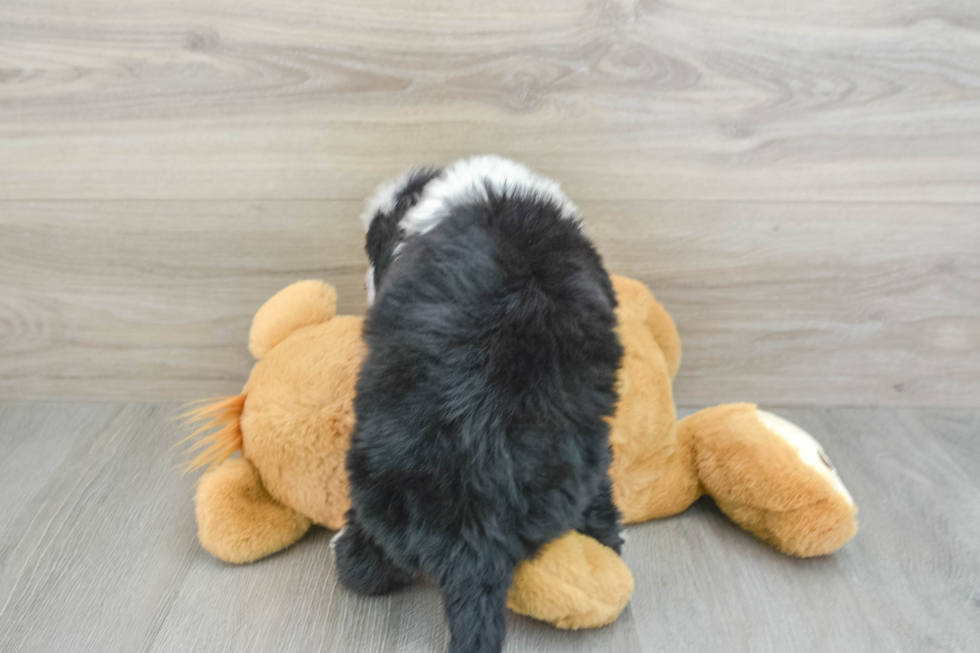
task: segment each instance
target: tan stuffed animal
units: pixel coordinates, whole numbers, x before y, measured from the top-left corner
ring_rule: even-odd
[[[218,427],[193,447],[202,449],[188,469],[211,466],[198,485],[196,500],[200,542],[205,549],[225,562],[252,562],[293,544],[313,523],[339,530],[349,505],[345,458],[354,423],[353,404],[355,381],[364,356],[361,316],[336,316],[336,294],[332,287],[317,281],[301,281],[277,293],[256,313],[250,333],[249,350],[258,360],[242,393],[187,413],[192,420],[208,420],[194,435]],[[790,555],[809,556],[831,553],[856,533],[855,504],[815,440],[797,426],[745,403],[709,408],[677,422],[671,386],[680,361],[680,341],[671,317],[640,282],[613,276],[624,357],[618,378],[620,397],[609,435],[614,455],[611,471],[615,500],[628,524],[679,513],[705,493],[736,523]],[[516,570],[508,604],[515,611],[570,629],[598,627],[614,621],[630,599],[634,579],[618,555],[589,537],[573,532],[548,544]],[[242,458],[227,459],[240,449]]]

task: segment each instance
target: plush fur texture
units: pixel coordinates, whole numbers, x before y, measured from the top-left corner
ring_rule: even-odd
[[[353,398],[357,372],[363,359],[362,319],[351,316],[338,316],[322,324],[303,327],[270,351],[255,366],[245,389],[247,397],[241,422],[243,433],[243,454],[256,466],[270,495],[316,522],[335,529],[343,526],[348,494],[347,475],[344,468],[344,456],[354,424]],[[333,356],[334,351],[345,351],[345,356]]]
[[[547,205],[553,208],[557,217],[576,222],[581,222],[580,212],[561,190],[557,182],[534,173],[522,164],[496,156],[488,155],[459,160],[436,174],[425,186],[423,194],[399,220],[399,226],[405,238],[426,233],[454,214],[460,206],[488,203],[494,197],[509,197],[531,205]],[[385,215],[382,210],[375,215]]]
[[[687,443],[692,452],[702,487],[731,519],[785,553],[802,557],[825,555],[838,549],[855,535],[857,530],[856,506],[823,452],[811,437],[812,445],[817,447],[819,468],[806,463],[808,445],[795,444],[774,428],[766,415],[752,404],[727,404],[703,410],[682,420],[678,426],[681,441]]]
[[[363,361],[362,318],[342,315],[315,325],[302,316],[330,316],[336,303],[320,282],[297,282],[270,299],[258,313],[251,332],[253,341],[265,344],[275,339],[275,346],[266,347],[241,395],[220,399],[193,412],[205,427],[218,429],[198,441],[208,444],[222,442],[218,455],[219,467],[201,478],[196,495],[199,538],[204,549],[226,562],[247,564],[290,545],[301,533],[295,515],[333,529],[339,529],[350,506],[344,462],[354,424],[353,411],[354,381]],[[550,621],[563,628],[595,628],[611,622],[628,602],[633,590],[632,575],[614,551],[572,531],[545,547],[538,556],[518,567],[508,595],[508,607],[525,615]],[[250,444],[239,459],[225,460],[246,441]],[[296,331],[279,339],[284,325],[295,325]],[[267,488],[259,469],[271,470]]]
[[[612,277],[619,301],[619,332],[626,353],[620,371],[619,400],[609,439],[615,454],[610,474],[614,481],[614,497],[626,523],[636,523],[680,513],[703,494],[709,494],[733,521],[788,554],[803,557],[833,553],[857,532],[857,508],[816,441],[804,433],[802,438],[788,438],[775,429],[802,429],[758,410],[754,404],[727,404],[706,409],[677,422],[670,383],[680,364],[680,341],[671,317],[640,282],[622,277]]]
[[[256,469],[269,496],[314,522],[336,530],[342,526],[349,506],[347,475],[344,462],[354,424],[354,385],[365,354],[362,317],[334,316],[337,298],[333,288],[321,282],[305,281],[291,285],[270,299],[258,312],[250,333],[250,349],[262,353],[240,395],[222,399],[187,414],[193,419],[205,421],[202,428],[218,428],[193,447],[209,446],[192,462],[194,466],[219,464],[241,448],[243,458]],[[225,498],[203,485],[198,491],[198,504],[219,506]],[[231,556],[237,561],[253,561],[241,556]]]
[[[254,466],[244,458],[225,461],[217,470],[202,477],[197,496],[197,517],[200,541],[203,547],[213,555],[231,563],[249,562],[269,555],[294,543],[309,529],[311,522],[308,518],[271,497]]]
[[[619,557],[593,539],[573,530],[559,538],[544,545],[536,556],[517,567],[508,597],[508,607],[517,612],[545,620],[562,629],[598,628],[615,620],[625,607],[632,595],[634,583],[631,573]],[[588,568],[589,574],[581,573]]]
[[[386,273],[404,239],[400,224],[408,211],[418,203],[427,184],[441,174],[440,170],[429,168],[413,168],[398,178],[382,184],[371,198],[365,202],[365,210],[361,217],[367,233],[366,240],[366,250],[371,263],[366,281],[369,304],[373,304],[375,294],[380,280]]]
[[[612,499],[607,418],[613,414],[615,376],[622,352],[615,330],[615,295],[601,261],[553,184],[528,175],[509,177],[500,185],[481,165],[457,164],[431,179],[412,205],[410,181],[394,206],[409,205],[397,231],[381,242],[372,235],[390,216],[376,216],[369,232],[368,250],[375,273],[377,296],[364,327],[368,353],[357,384],[355,407],[357,422],[347,459],[352,503],[344,533],[335,544],[340,581],[355,591],[378,593],[394,590],[424,573],[442,588],[453,653],[495,653],[503,647],[505,603],[515,567],[545,544],[573,528],[618,551],[621,546],[619,516]],[[408,231],[418,209],[431,204],[439,219],[426,214],[426,227]],[[387,266],[384,257],[396,241],[405,245]],[[495,160],[493,170],[522,170],[515,164]],[[441,188],[439,181],[456,180],[461,192]]]
[[[260,359],[270,350],[300,328],[327,322],[336,314],[337,299],[336,292],[333,287],[318,281],[308,280],[295,283],[274,296],[261,307],[253,319],[249,335],[249,350],[255,359]]]
[[[201,408],[198,416],[223,434],[206,442],[222,442],[213,461],[221,465],[201,478],[196,496],[199,537],[206,550],[226,562],[252,562],[291,544],[300,530],[292,513],[336,531],[350,505],[344,462],[354,425],[353,403],[356,378],[365,354],[361,317],[340,316],[312,325],[300,315],[332,315],[331,295],[320,282],[301,282],[284,289],[267,302],[263,320],[253,325],[252,335],[265,343],[285,324],[297,329],[277,341],[256,365],[243,393]],[[624,352],[618,376],[619,401],[609,429],[614,461],[610,468],[614,499],[628,523],[677,514],[703,493],[710,494],[735,523],[789,554],[801,556],[829,554],[842,546],[857,531],[856,507],[835,476],[817,472],[795,449],[792,441],[777,434],[750,403],[713,407],[676,422],[670,383],[680,361],[680,342],[670,316],[639,281],[614,276],[620,337]],[[616,553],[591,539],[585,544],[572,533],[546,546],[516,569],[508,597],[509,608],[564,628],[593,628],[612,621],[631,596],[633,584],[628,570]],[[243,442],[242,459],[224,460]]]

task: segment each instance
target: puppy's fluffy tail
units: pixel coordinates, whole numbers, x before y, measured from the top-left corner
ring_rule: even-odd
[[[187,455],[198,451],[183,470],[185,474],[207,466],[206,472],[211,470],[242,448],[241,418],[247,394],[243,393],[236,396],[218,398],[202,406],[188,411],[178,416],[187,425],[197,425],[196,430],[177,444],[182,444],[208,431],[213,431],[200,438],[186,450]]]

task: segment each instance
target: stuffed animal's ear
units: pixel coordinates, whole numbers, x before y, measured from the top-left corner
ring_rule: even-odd
[[[674,378],[679,368],[681,356],[681,345],[679,335],[673,320],[669,314],[644,284],[636,280],[616,275],[611,276],[619,305],[617,311],[622,318],[635,319],[647,325],[663,354],[672,378]]]
[[[249,338],[249,350],[256,359],[260,359],[267,352],[297,330],[304,327],[329,321],[336,314],[337,298],[335,289],[328,284],[313,279],[294,283],[278,292],[263,305],[256,314],[252,323]]]

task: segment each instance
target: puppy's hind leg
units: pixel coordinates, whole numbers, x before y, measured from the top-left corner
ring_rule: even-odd
[[[363,530],[351,511],[347,515],[348,522],[336,536],[331,545],[334,549],[336,564],[340,582],[350,590],[371,596],[387,594],[407,586],[416,580],[417,574],[413,571],[399,567]]]
[[[621,554],[623,543],[621,520],[619,511],[613,501],[611,484],[607,476],[603,481],[598,492],[582,516],[582,522],[579,530],[582,534],[592,537],[602,544],[614,550],[617,554]]]
[[[514,564],[501,557],[491,557],[477,561],[454,564],[439,577],[439,583],[444,597],[445,611],[451,635],[449,653],[499,653],[502,649],[505,633],[505,614],[508,591],[512,581]]]

